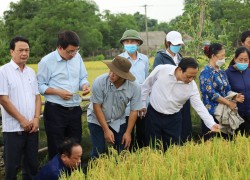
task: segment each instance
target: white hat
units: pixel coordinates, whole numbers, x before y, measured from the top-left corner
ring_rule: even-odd
[[[167,42],[171,42],[173,45],[184,44],[182,40],[182,37],[180,33],[176,31],[170,31],[166,36],[166,40]]]

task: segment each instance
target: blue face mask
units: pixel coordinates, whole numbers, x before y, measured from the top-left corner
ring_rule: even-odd
[[[125,46],[124,44],[124,48],[129,54],[133,54],[136,50],[137,51],[138,48],[136,44],[126,44]]]
[[[243,71],[247,69],[248,65],[248,63],[236,63],[236,66],[238,70]]]
[[[177,45],[177,46],[170,45],[170,49],[172,52],[176,54],[180,51],[181,45]]]

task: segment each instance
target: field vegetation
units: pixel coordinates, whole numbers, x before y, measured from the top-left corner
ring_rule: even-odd
[[[72,179],[72,180],[89,179],[100,179],[104,180],[113,179],[135,180],[146,179],[171,179],[175,180],[188,179],[238,179],[247,180],[250,176],[250,138],[239,135],[232,141],[228,141],[221,138],[215,138],[212,140],[205,142],[201,140],[199,143],[192,141],[187,143],[183,146],[173,146],[165,153],[161,150],[157,150],[149,148],[141,149],[133,153],[126,151],[119,155],[118,155],[116,151],[111,148],[108,155],[102,155],[99,159],[89,162],[86,176],[80,171],[74,171],[70,177],[67,177],[64,173],[61,178],[61,180]]]

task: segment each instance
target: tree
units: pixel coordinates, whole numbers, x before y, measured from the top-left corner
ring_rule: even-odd
[[[133,15],[126,14],[122,13],[118,14],[109,14],[109,11],[106,11],[107,14],[103,15],[104,19],[103,20],[109,28],[109,29],[107,28],[108,31],[106,32],[107,36],[108,37],[104,37],[109,39],[109,46],[112,48],[120,49],[118,48],[121,47],[121,46],[119,41],[125,31],[129,29],[133,29],[139,31],[139,29],[136,21]]]
[[[1,46],[0,51],[0,65],[2,65],[9,61],[10,59],[9,50],[9,46],[7,45],[9,45],[8,41],[6,37],[6,32],[4,28],[4,23],[1,19],[0,22],[0,38],[1,36],[0,43],[0,48]]]
[[[182,33],[183,35],[186,34],[192,37],[194,39],[193,40],[185,43],[185,52],[188,54],[192,54],[196,59],[201,51],[201,47],[202,47],[205,40],[213,38],[213,34],[211,33],[212,25],[209,14],[209,6],[210,0],[186,0],[185,2],[184,11],[183,15],[178,17],[170,22],[170,25],[171,29],[176,30]]]
[[[100,18],[96,13],[98,10],[96,4],[90,1],[80,0],[72,0],[68,1],[60,0],[56,0],[52,1],[48,0],[21,0],[17,3],[11,3],[10,10],[5,12],[4,16],[5,22],[5,27],[8,33],[9,39],[11,36],[20,34],[26,37],[30,40],[32,47],[31,52],[31,56],[36,57],[41,57],[48,53],[56,48],[57,33],[62,30],[72,30],[78,33],[81,39],[81,45],[82,53],[86,56],[90,55],[92,50],[102,47],[102,35],[98,28],[98,23],[100,22]]]

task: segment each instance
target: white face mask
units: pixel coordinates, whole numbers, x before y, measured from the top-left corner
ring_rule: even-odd
[[[222,60],[217,60],[216,63],[217,66],[220,67],[224,64],[225,64],[225,59],[220,59]]]

